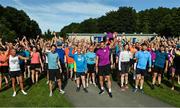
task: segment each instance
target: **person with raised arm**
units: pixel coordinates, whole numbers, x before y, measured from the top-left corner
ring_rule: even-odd
[[[18,80],[20,85],[21,92],[25,95],[27,95],[27,94],[24,90],[23,79],[21,75],[21,71],[19,61],[20,59],[24,60],[28,60],[30,58],[26,58],[16,54],[16,50],[15,49],[11,49],[11,52],[9,58],[9,71],[10,71],[9,73],[11,78],[13,90],[14,92],[12,96],[15,97],[16,95],[16,86],[15,84],[16,80],[16,76]]]
[[[76,91],[79,92],[80,90],[80,79],[81,79],[83,87],[83,89],[87,94],[88,92],[88,90],[86,88],[86,84],[85,75],[87,72],[87,64],[85,54],[84,54],[80,51],[82,50],[81,47],[78,47],[77,49],[77,53],[75,54],[73,54],[73,48],[71,47],[69,52],[69,56],[74,58],[74,59],[76,66],[76,81],[77,87]]]

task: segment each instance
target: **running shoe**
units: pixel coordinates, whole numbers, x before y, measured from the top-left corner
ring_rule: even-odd
[[[144,94],[144,90],[142,89],[140,89],[140,91],[143,95]]]
[[[79,92],[80,91],[80,87],[77,87],[76,92]]]
[[[49,95],[51,98],[53,94],[51,91]]]
[[[138,89],[136,87],[135,89],[134,87],[133,92],[136,93]]]
[[[155,88],[153,84],[151,86],[152,91],[153,90],[155,89]]]
[[[103,94],[104,94],[104,90],[101,90],[99,93],[100,95]]]
[[[162,88],[164,87],[160,84],[158,84],[157,87]]]
[[[27,95],[27,93],[23,90],[20,91],[25,95]]]
[[[62,94],[66,93],[64,92],[66,91],[60,90],[58,91]]]
[[[13,97],[17,96],[16,95],[16,92],[14,92],[12,96]]]
[[[113,97],[111,92],[109,92],[109,97],[112,98]]]
[[[97,87],[96,83],[93,83],[94,86]]]
[[[83,89],[85,93],[88,93],[88,90],[85,88]]]

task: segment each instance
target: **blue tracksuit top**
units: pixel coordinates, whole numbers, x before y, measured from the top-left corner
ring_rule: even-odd
[[[74,49],[70,48],[69,56],[74,58],[74,60],[76,64],[76,72],[80,73],[83,72],[87,71],[87,64],[85,55],[81,54],[77,55],[79,54],[72,54],[72,50]]]
[[[148,62],[149,66],[150,68],[151,66],[151,62],[152,64],[151,60],[151,56],[150,52],[146,51],[139,51],[135,54],[135,58],[137,59],[137,68],[142,69],[146,69],[147,65]]]

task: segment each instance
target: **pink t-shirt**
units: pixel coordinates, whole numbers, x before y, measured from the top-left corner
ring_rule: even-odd
[[[31,64],[39,64],[40,63],[40,59],[39,54],[38,52],[34,53],[32,51],[31,56]]]

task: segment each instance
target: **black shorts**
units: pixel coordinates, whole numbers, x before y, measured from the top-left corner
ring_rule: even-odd
[[[31,64],[30,67],[32,70],[39,68],[41,68],[41,65],[39,64]]]
[[[59,70],[60,69],[49,69],[49,80],[51,81],[55,81],[55,79],[56,77],[56,80],[61,79],[62,79],[62,76]]]
[[[145,76],[146,72],[146,69],[141,69],[137,68],[136,71],[136,75],[141,74],[141,76]]]
[[[25,62],[26,66],[30,66],[31,63],[30,62],[32,61],[28,60],[27,60],[26,64]]]
[[[22,75],[25,71],[25,64],[21,64],[23,65],[20,65],[21,73]]]
[[[82,76],[85,76],[85,72],[76,72],[76,77],[78,78]]]
[[[0,73],[6,76],[8,75],[9,71],[9,67],[7,66],[1,66],[0,69]]]
[[[108,64],[109,65],[102,66],[98,66],[98,75],[101,76],[106,76],[110,75],[111,71],[110,65]]]
[[[20,76],[21,75],[21,71],[10,71],[9,74],[11,78],[15,78]]]
[[[121,69],[120,73],[125,74],[123,73],[128,73],[129,72],[130,64],[129,62],[121,62]]]
[[[64,74],[66,69],[65,64],[61,63],[60,66],[61,64],[62,73]]]
[[[44,63],[44,70],[47,71],[48,69],[48,63]]]
[[[155,73],[162,74],[164,72],[164,68],[158,67],[159,66],[154,66],[153,72]]]
[[[133,66],[135,62],[135,60],[134,59],[130,59],[130,63],[129,61],[131,67],[132,66]]]
[[[95,73],[95,64],[87,64],[88,72],[89,73]]]

